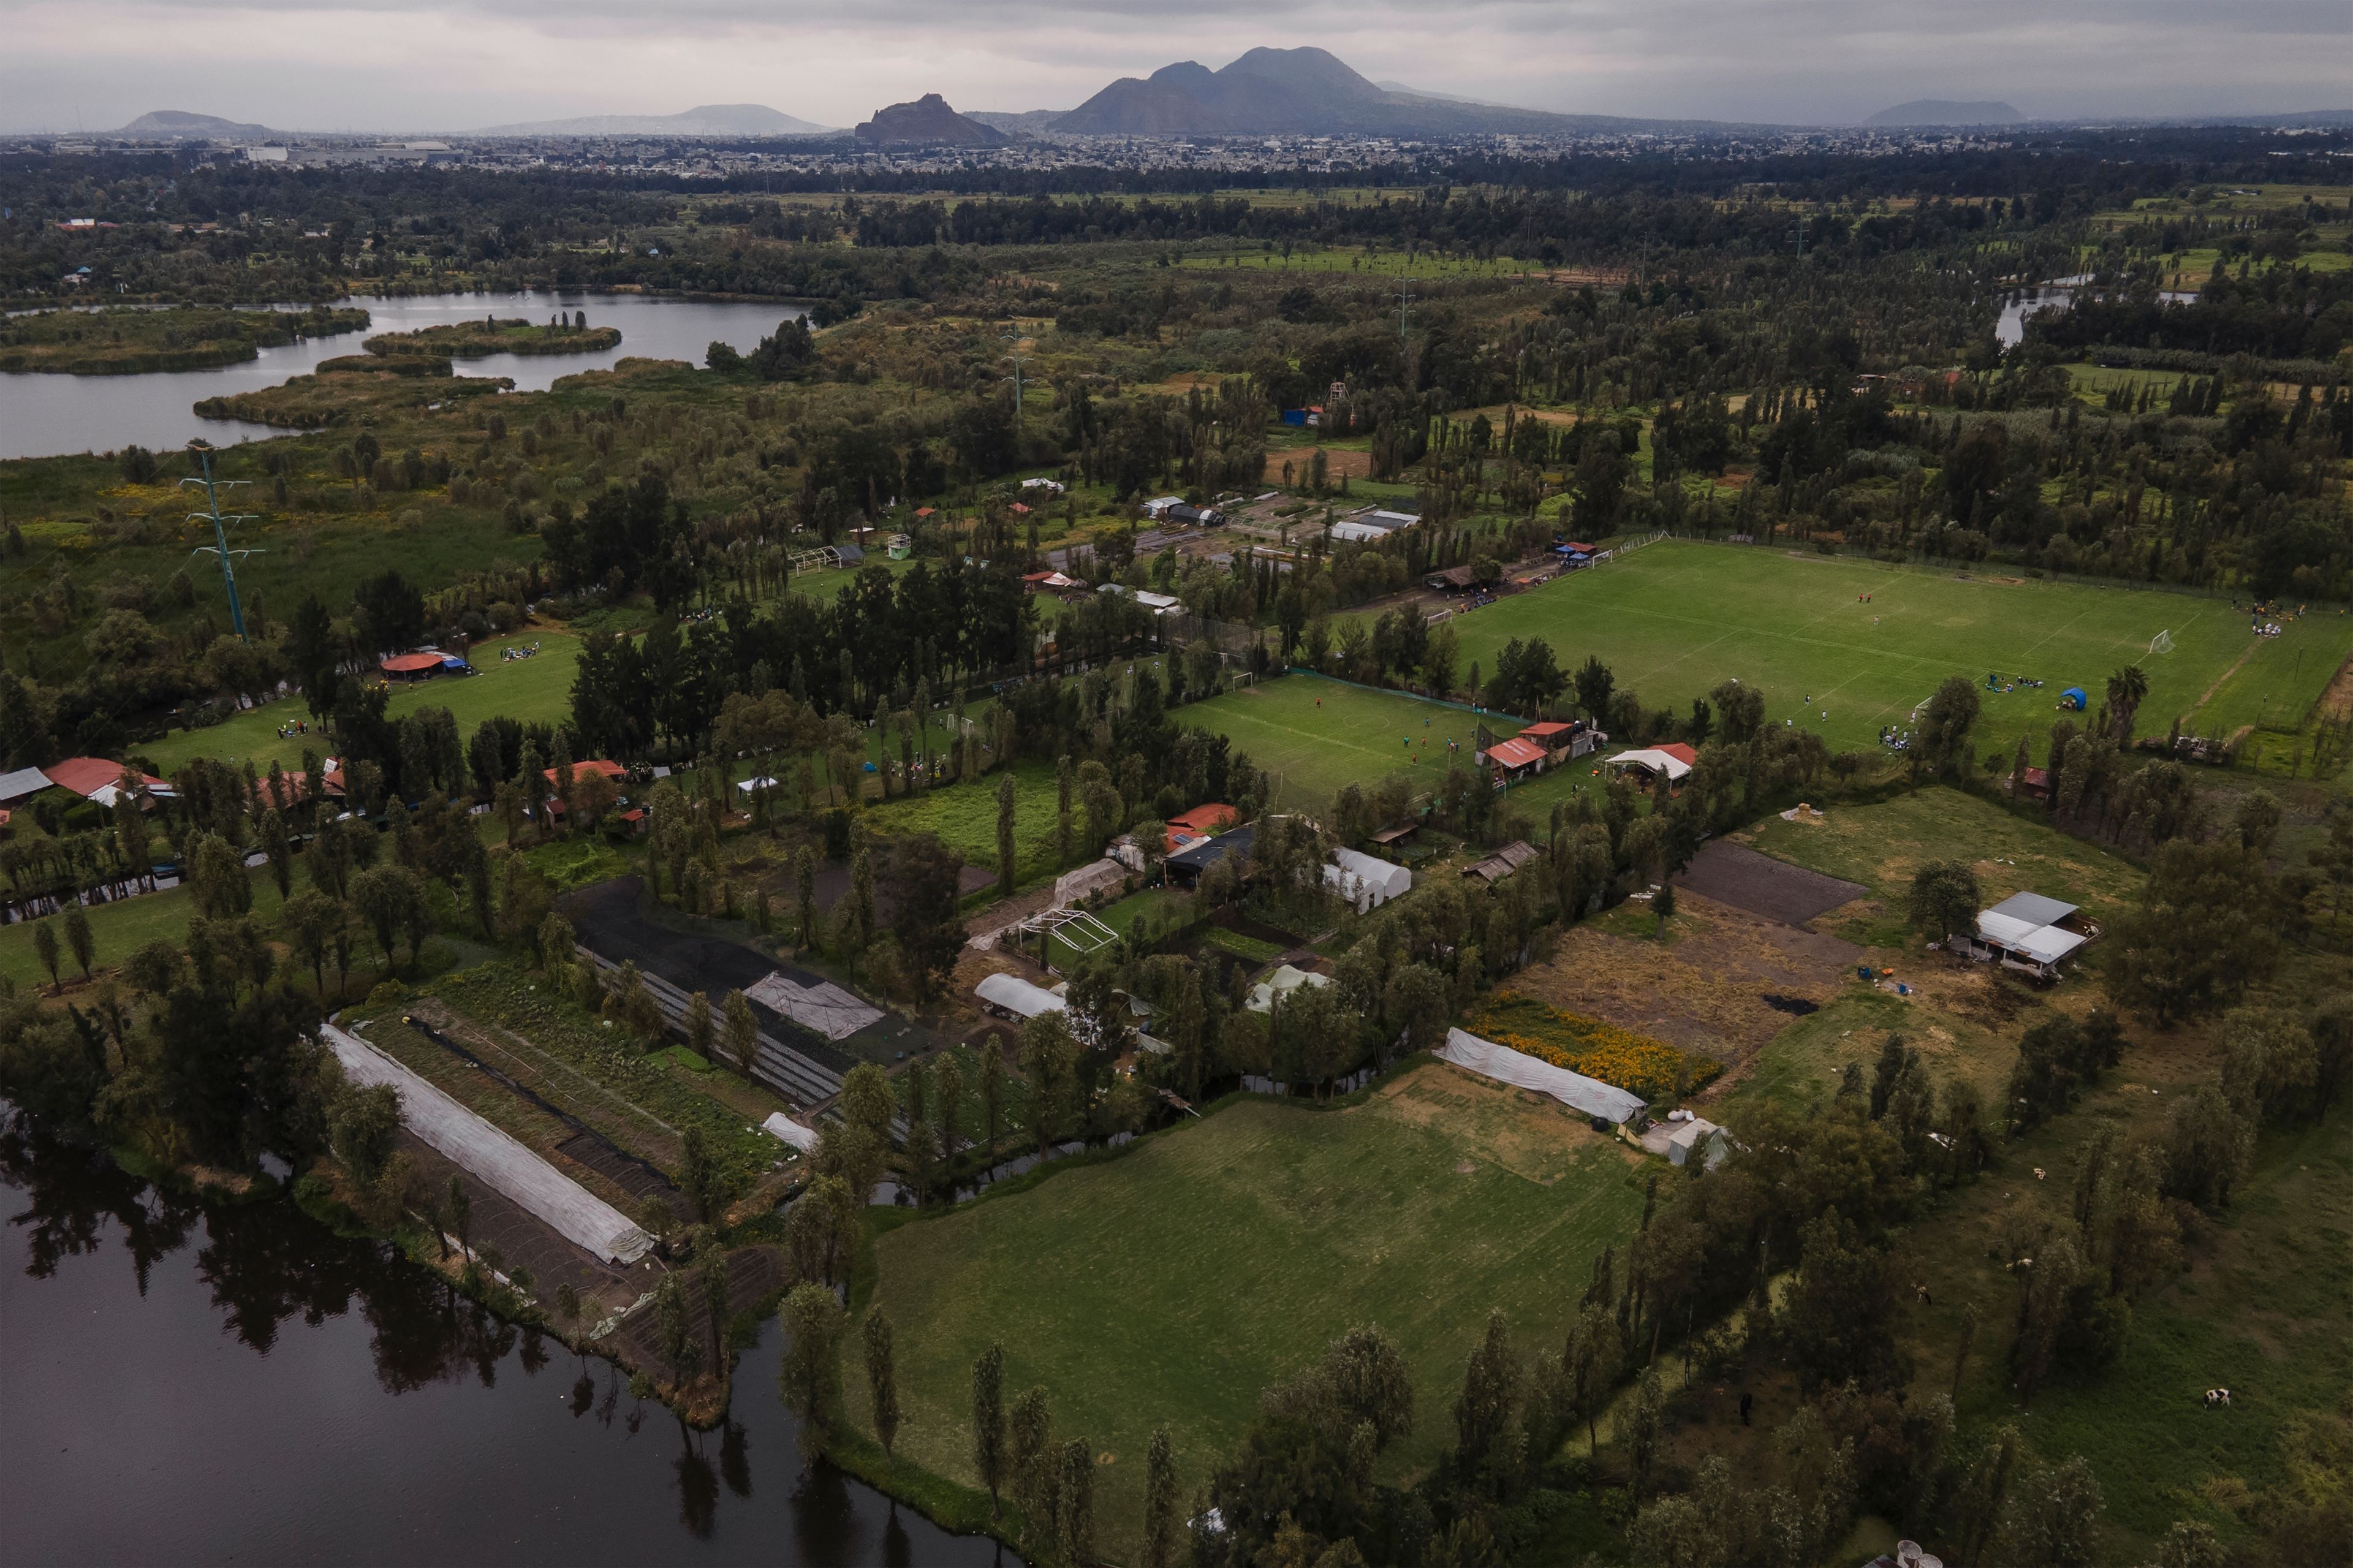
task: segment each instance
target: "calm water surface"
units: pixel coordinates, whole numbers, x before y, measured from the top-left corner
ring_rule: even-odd
[[[724,1431],[690,1436],[663,1407],[634,1401],[608,1366],[498,1321],[375,1244],[340,1239],[286,1203],[217,1209],[169,1195],[78,1152],[45,1148],[16,1130],[0,1135],[0,1555],[15,1568],[58,1563],[637,1563],[668,1561],[861,1568],[866,1564],[1017,1565],[991,1542],[954,1537],[833,1470],[803,1471],[792,1421],[774,1393],[781,1337],[773,1321],[738,1365],[734,1407]]]
[[[500,355],[455,362],[459,375],[512,376],[518,390],[543,390],[560,376],[608,366],[623,357],[681,359],[700,365],[713,340],[748,352],[786,320],[806,314],[798,305],[697,302],[634,296],[543,291],[520,293],[452,294],[391,299],[358,297],[344,302],[371,312],[370,331],[262,348],[254,361],[206,370],[132,375],[84,376],[22,373],[0,374],[0,458],[112,450],[133,443],[164,451],[200,436],[219,444],[283,434],[257,425],[200,419],[191,410],[197,400],[275,386],[331,357],[360,353],[365,336],[473,320],[488,315],[545,321],[555,310],[586,313],[590,326],[615,326],[623,335],[617,349],[599,353],[542,356]]]

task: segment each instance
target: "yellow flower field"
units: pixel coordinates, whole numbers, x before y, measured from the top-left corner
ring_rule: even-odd
[[[1561,1011],[1532,998],[1511,993],[1497,993],[1473,1012],[1465,1026],[1477,1035],[1549,1063],[1629,1090],[1652,1102],[1677,1099],[1713,1081],[1724,1070],[1718,1062],[1607,1022]]]

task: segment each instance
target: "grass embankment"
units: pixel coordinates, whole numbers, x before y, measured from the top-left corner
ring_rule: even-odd
[[[1972,579],[1778,550],[1668,541],[1455,618],[1461,660],[1490,669],[1508,639],[1546,638],[1565,671],[1598,655],[1649,708],[1687,711],[1690,702],[1729,677],[1766,690],[1770,723],[1788,721],[1819,731],[1832,750],[1874,750],[1882,725],[1903,724],[1945,678],[1958,673],[1980,684],[1979,751],[2012,747],[2020,735],[2044,736],[2064,687],[2082,685],[2096,705],[2107,675],[2136,663],[2149,679],[2139,728],[2161,734],[2178,715],[2186,730],[2211,736],[2312,707],[2353,647],[2353,616],[2324,612],[2293,621],[2279,637],[2256,637],[2227,600],[2184,594],[2014,579]],[[1998,692],[1982,688],[1987,673],[2043,679],[2044,686]],[[2175,650],[2152,655],[2150,639],[2169,631]]]
[[[467,655],[476,674],[394,684],[386,710],[394,720],[423,708],[447,708],[455,717],[462,740],[491,717],[508,717],[525,722],[560,723],[568,714],[580,641],[568,634],[536,630],[475,645]],[[219,724],[191,731],[177,731],[139,748],[141,756],[167,774],[195,756],[212,757],[241,764],[248,760],[263,773],[273,760],[289,771],[299,771],[304,750],[332,755],[332,745],[322,726],[314,721],[307,734],[280,736],[280,728],[308,715],[300,702],[289,700],[248,710]],[[540,652],[528,658],[510,661],[500,657],[506,648],[535,645]]]
[[[503,353],[535,355],[597,353],[617,347],[623,337],[618,330],[609,326],[583,328],[538,323],[522,319],[489,319],[483,321],[444,324],[370,337],[363,345],[368,354],[389,357],[424,355],[446,358],[477,358]]]
[[[29,372],[93,375],[185,371],[252,361],[261,347],[365,330],[371,320],[366,310],[318,308],[303,312],[206,307],[182,307],[162,310],[118,308],[92,311],[48,310],[0,321],[0,372]]]
[[[1254,1416],[1260,1389],[1308,1365],[1329,1340],[1353,1323],[1377,1322],[1395,1336],[1413,1365],[1419,1406],[1416,1433],[1384,1462],[1391,1479],[1419,1470],[1451,1441],[1444,1412],[1490,1305],[1503,1307],[1523,1336],[1550,1340],[1565,1319],[1564,1290],[1605,1244],[1622,1242],[1641,1204],[1625,1156],[1554,1105],[1531,1106],[1504,1089],[1433,1063],[1337,1111],[1247,1100],[1146,1141],[1124,1157],[1052,1173],[1034,1185],[889,1229],[875,1240],[871,1303],[894,1321],[905,1414],[899,1451],[916,1464],[968,1486],[970,1364],[992,1340],[1006,1344],[1008,1394],[1039,1384],[1051,1394],[1058,1435],[1084,1436],[1109,1460],[1098,1473],[1097,1511],[1106,1554],[1126,1557],[1140,1526],[1144,1452],[1154,1426],[1170,1426],[1184,1495],[1201,1484]],[[849,1378],[853,1420],[867,1421],[862,1379]]]

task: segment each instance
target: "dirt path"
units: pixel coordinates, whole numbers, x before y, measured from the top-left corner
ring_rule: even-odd
[[[2332,679],[2316,710],[2323,719],[2340,721],[2353,717],[2353,658],[2349,658]]]
[[[2239,658],[2219,676],[2200,697],[2189,711],[2191,718],[2212,700],[2221,689],[2248,661],[2260,645],[2252,643]],[[2340,682],[2346,677],[2341,670],[2337,679]],[[2336,689],[2332,682],[2331,693]],[[2348,664],[2348,668],[2353,668],[2353,664]]]

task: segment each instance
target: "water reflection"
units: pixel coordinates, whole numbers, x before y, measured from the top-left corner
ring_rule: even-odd
[[[773,1395],[781,1338],[772,1322],[741,1363],[736,1405],[722,1429],[696,1434],[663,1408],[634,1400],[616,1369],[495,1318],[375,1242],[336,1237],[284,1202],[216,1206],[164,1194],[88,1153],[43,1145],[12,1119],[0,1134],[0,1378],[13,1419],[0,1425],[0,1518],[7,1519],[10,1563],[260,1561],[635,1563],[659,1556],[801,1564],[1012,1563],[992,1542],[952,1537],[831,1468],[804,1467],[793,1421]]]

